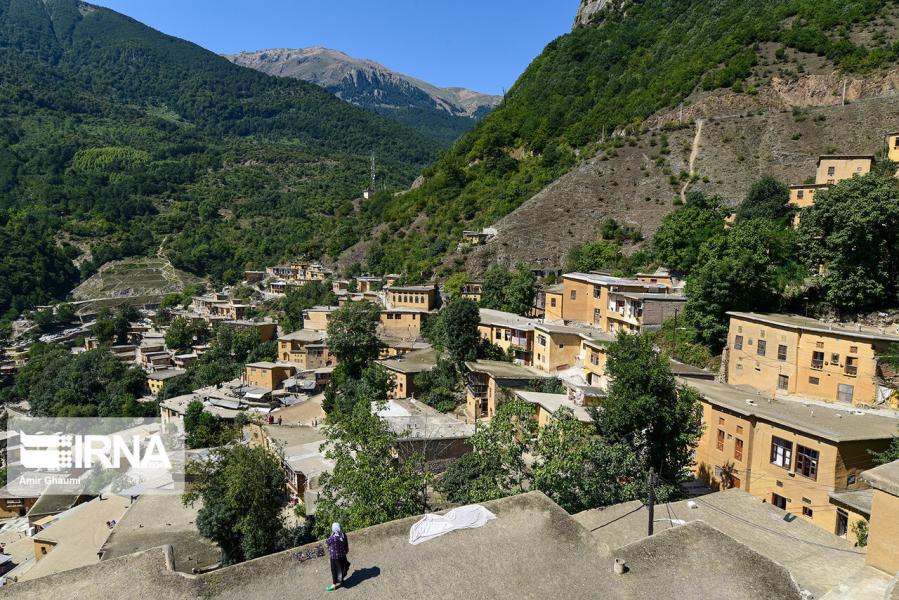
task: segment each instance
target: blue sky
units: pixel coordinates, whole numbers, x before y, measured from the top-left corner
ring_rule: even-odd
[[[498,93],[511,86],[524,69],[546,44],[570,29],[580,0],[312,0],[256,0],[252,2],[233,0],[92,0],[97,4],[116,10],[166,33],[189,40],[216,52],[224,53],[280,47],[323,46],[341,50],[356,57],[373,59],[395,70],[441,86],[459,86],[490,93]]]

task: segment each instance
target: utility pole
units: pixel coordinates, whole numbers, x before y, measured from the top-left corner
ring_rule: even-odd
[[[653,536],[654,514],[655,494],[654,490],[655,480],[654,470],[651,466],[649,473],[648,480],[648,536]]]

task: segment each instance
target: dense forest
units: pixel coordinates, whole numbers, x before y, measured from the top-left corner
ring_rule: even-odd
[[[640,127],[645,118],[664,108],[675,107],[695,90],[729,87],[739,91],[758,58],[758,45],[764,41],[825,56],[837,67],[852,73],[893,66],[899,57],[899,44],[885,36],[872,36],[866,48],[852,34],[852,27],[882,15],[892,0],[724,0],[712,3],[701,0],[651,0],[610,4],[591,26],[579,28],[549,44],[507,93],[503,104],[426,171],[426,185],[391,202],[377,215],[390,226],[380,230],[368,261],[372,270],[420,272],[434,269],[446,253],[454,249],[462,230],[491,224],[567,171],[582,157],[590,157],[601,147],[602,133]]]
[[[353,211],[353,201],[368,184],[369,155],[377,155],[379,185],[388,191],[405,187],[437,154],[436,144],[407,128],[344,103],[318,87],[301,81],[276,78],[237,66],[193,44],[161,34],[115,12],[70,0],[0,0],[0,250],[0,316],[8,319],[29,306],[63,296],[79,280],[108,260],[163,251],[176,266],[221,281],[233,281],[243,268],[302,253],[338,253],[362,234],[329,226],[335,218]],[[71,261],[84,254],[80,270]]]

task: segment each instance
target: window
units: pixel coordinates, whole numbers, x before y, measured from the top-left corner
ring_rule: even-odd
[[[738,434],[742,434],[744,430],[743,427],[738,425],[736,428],[736,433]]]
[[[844,370],[846,375],[854,376],[857,375],[858,369],[858,359],[855,357],[851,357],[847,356]]]
[[[741,479],[734,475],[731,475],[731,487],[735,489],[737,489],[741,488]]]
[[[840,355],[837,353],[832,353],[831,356],[830,362],[834,364],[835,364],[839,363],[840,359]]]
[[[786,375],[778,375],[778,389],[783,390],[788,390],[789,386],[789,377]]]
[[[776,437],[772,437],[771,458],[771,463],[785,469],[790,469],[792,462],[792,442]]]
[[[716,446],[717,450],[722,451],[724,450],[725,431],[719,429],[717,433],[717,439]]]
[[[851,486],[856,484],[857,478],[858,477],[854,474],[850,474],[847,478],[847,486]]]
[[[738,334],[735,338],[734,347],[737,350],[742,350],[743,346],[743,336]]]
[[[824,343],[820,341],[818,342],[816,342],[816,348],[821,349],[824,347]]]
[[[819,385],[820,383],[820,379],[817,377],[809,377],[809,384],[814,385]]]
[[[758,340],[757,349],[757,355],[761,356],[765,356],[766,350],[766,341],[762,339]]]
[[[835,173],[835,168],[836,167],[832,166],[827,168],[827,173],[829,176],[833,176]]]
[[[799,199],[803,199],[804,197],[804,191],[802,190],[798,190],[797,193],[797,198]]]
[[[738,461],[743,461],[743,440],[739,438],[735,438],[734,455],[734,459]]]
[[[538,344],[541,346],[546,346],[547,338],[543,335],[539,335],[538,338]]]
[[[847,384],[839,384],[838,389],[837,400],[843,402],[850,403],[853,401],[854,391],[854,386]]]
[[[814,351],[811,362],[811,368],[819,370],[823,368],[824,358],[824,352]]]
[[[500,340],[502,339],[502,335],[501,330],[497,329],[495,333],[495,339]]]
[[[837,510],[837,522],[836,527],[835,534],[840,537],[846,537],[848,530],[848,512],[843,509],[839,508]]]
[[[591,353],[591,364],[595,365],[595,366],[599,364],[598,355],[595,353]]]
[[[601,288],[597,286],[594,286],[593,291],[593,297],[596,298],[600,298],[601,296]]]
[[[787,359],[787,346],[785,345],[779,345],[778,348],[778,360],[782,361],[786,361]]]
[[[856,346],[851,346],[850,349],[850,354],[857,354],[858,352],[858,347]]]
[[[556,303],[557,301],[555,297],[554,297],[550,299],[550,306],[554,308],[556,307]]]
[[[812,480],[816,480],[817,475],[819,452],[814,450],[797,444],[797,449],[796,472]]]
[[[803,516],[809,518],[813,518],[813,511],[811,508],[807,507],[803,506],[805,507],[802,507],[802,512]]]
[[[574,289],[573,288],[570,292],[570,296],[571,300],[576,300],[577,296],[577,291]]]
[[[723,425],[725,424],[725,420],[723,417],[719,417],[718,421],[719,425]]]
[[[788,501],[785,497],[772,493],[771,504],[783,510],[786,510]]]

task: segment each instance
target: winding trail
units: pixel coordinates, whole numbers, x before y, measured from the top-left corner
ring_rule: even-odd
[[[689,174],[690,178],[683,185],[680,192],[681,202],[686,203],[686,196],[687,190],[691,183],[691,179],[695,173],[695,162],[698,155],[704,121],[703,119],[696,119],[696,130],[693,141],[691,152],[689,158]]]

